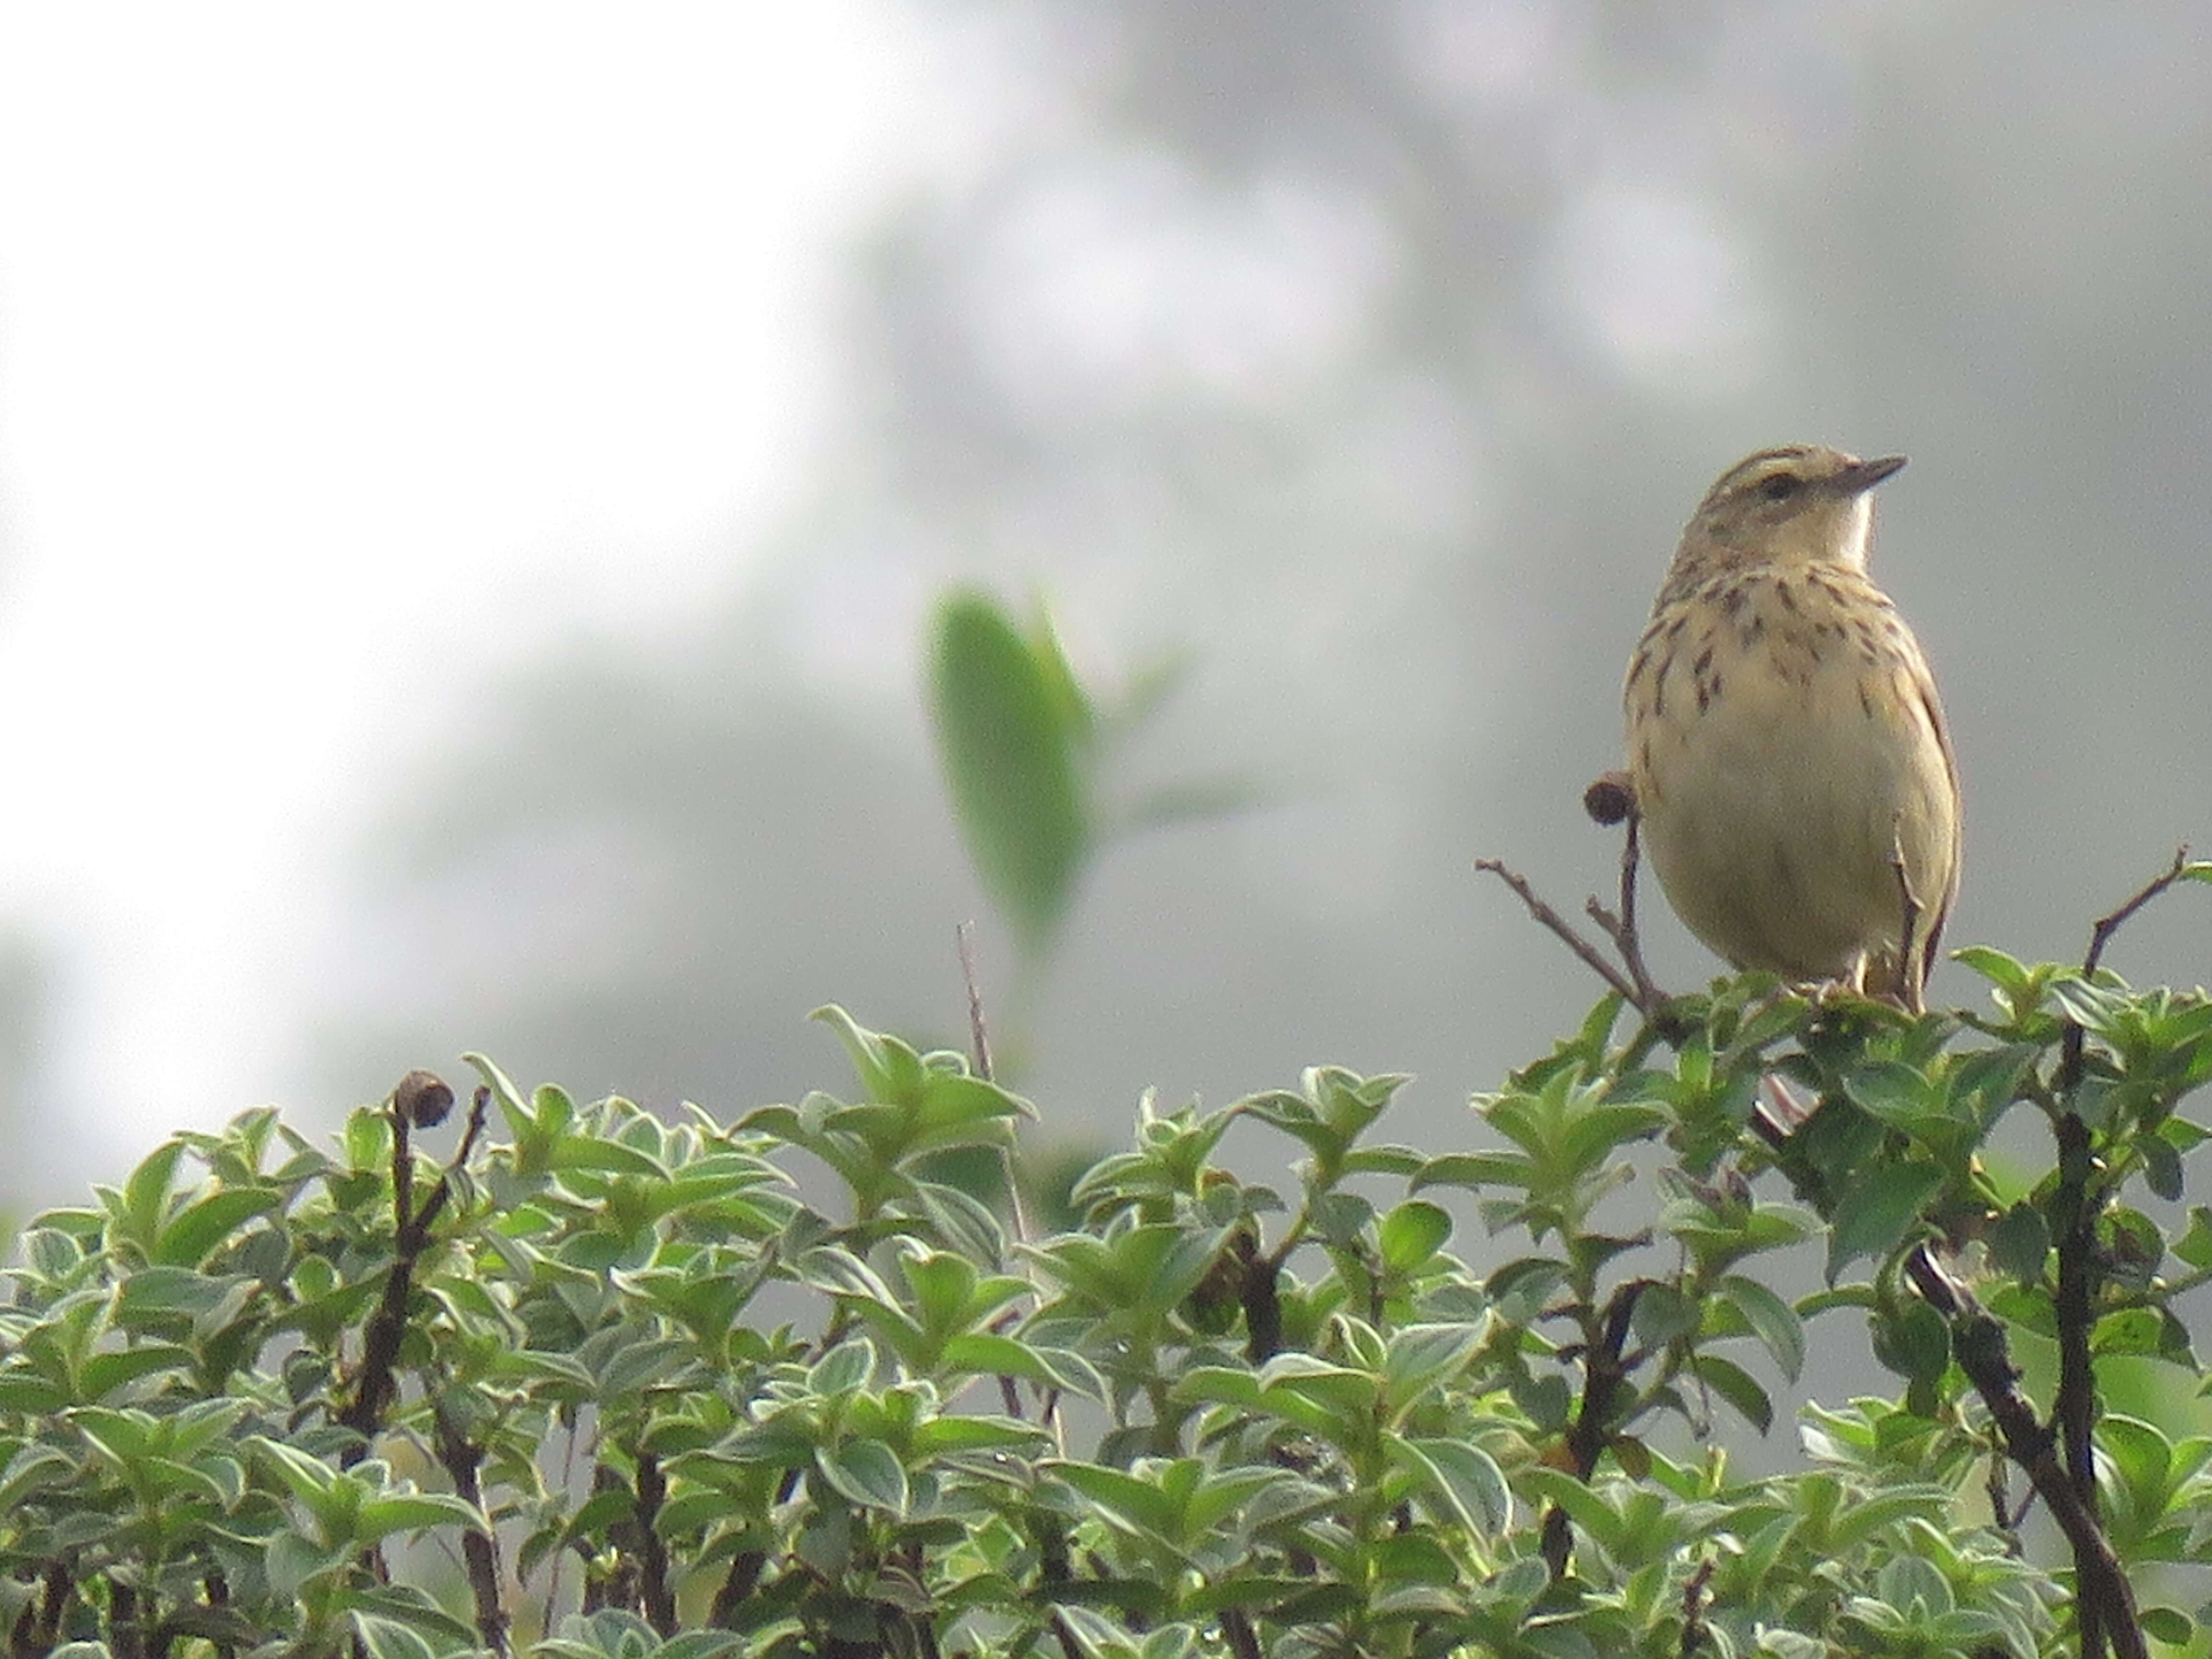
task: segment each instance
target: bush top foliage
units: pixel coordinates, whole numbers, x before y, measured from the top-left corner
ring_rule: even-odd
[[[1024,1240],[984,1183],[948,1177],[1011,1154],[1026,1105],[969,1067],[823,1010],[858,1074],[852,1093],[665,1124],[626,1102],[520,1091],[486,1060],[471,1107],[422,1145],[454,1101],[422,1073],[319,1147],[264,1110],[169,1141],[89,1206],[42,1214],[23,1234],[0,1329],[0,1622],[15,1654],[699,1655],[1414,1656],[2035,1655],[2190,1639],[2190,1620],[2160,1598],[2208,1558],[2208,1441],[2108,1407],[2097,1368],[2129,1355],[2200,1376],[2174,1298],[2212,1275],[2212,1212],[2172,1206],[2203,1131],[2176,1109],[2212,1073],[2212,1000],[1970,950],[1996,1012],[1923,1016],[1736,979],[1639,1021],[1609,998],[1557,1051],[1478,1101],[1468,1149],[1429,1155],[1387,1139],[1397,1079],[1326,1069],[1218,1110],[1143,1109],[1133,1143],[1082,1173],[1058,1222]],[[1709,1437],[1717,1416],[1771,1427],[1775,1386],[1798,1379],[1814,1317],[1897,1375],[1897,1396],[1816,1403],[1796,1468],[1747,1478]],[[1978,1154],[2014,1108],[2048,1123],[2050,1170],[2001,1182]],[[1297,1160],[1283,1191],[1238,1178],[1221,1156],[1229,1133],[1278,1138]],[[1826,1286],[1793,1303],[1771,1269],[1812,1252]]]

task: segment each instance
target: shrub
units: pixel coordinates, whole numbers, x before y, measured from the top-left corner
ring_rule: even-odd
[[[0,1620],[16,1654],[605,1654],[1245,1656],[1998,1654],[2187,1638],[2183,1613],[2135,1603],[2144,1575],[2205,1560],[2209,1443],[2106,1408],[2096,1368],[2125,1354],[2199,1375],[2172,1299],[2212,1275],[2212,1211],[2160,1224],[2135,1195],[2174,1200],[2202,1131],[2175,1109],[2212,1072],[2212,1000],[1972,950],[1996,1012],[1921,1015],[1739,979],[1637,1021],[1608,997],[1569,1042],[1477,1103],[1483,1146],[1432,1156],[1376,1138],[1401,1079],[1326,1069],[1216,1111],[1144,1109],[1133,1144],[1081,1176],[1066,1228],[1024,1243],[986,1201],[930,1176],[951,1149],[1012,1150],[1025,1105],[951,1053],[924,1053],[825,1009],[858,1073],[854,1094],[665,1125],[620,1098],[581,1107],[552,1086],[526,1096],[490,1064],[442,1162],[419,1146],[453,1097],[421,1073],[320,1151],[264,1109],[167,1142],[90,1206],[45,1213],[25,1231],[0,1332]],[[1901,1394],[1808,1407],[1800,1467],[1747,1478],[1709,1435],[1718,1410],[1768,1428],[1772,1382],[1798,1376],[1814,1316],[1900,1376]],[[2006,1184],[1977,1155],[2014,1106],[2047,1119],[2057,1152],[2041,1177]],[[1301,1156],[1284,1194],[1237,1176],[1222,1155],[1231,1131],[1287,1137]],[[1769,1268],[1818,1251],[1828,1285],[1792,1304]],[[2029,1501],[2057,1522],[2047,1562],[2022,1551]],[[1492,1237],[1479,1269],[1450,1247],[1474,1218]],[[2040,1412],[2019,1379],[2027,1359],[2056,1381]]]

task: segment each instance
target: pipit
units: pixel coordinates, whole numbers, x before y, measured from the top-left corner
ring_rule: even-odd
[[[1917,639],[1865,569],[1872,520],[1871,489],[1905,465],[1902,456],[1863,460],[1825,446],[1786,446],[1754,453],[1721,475],[1691,519],[1628,667],[1624,692],[1629,773],[1644,847],[1673,908],[1696,936],[1740,969],[1770,969],[1794,981],[1835,981],[1917,1008],[1960,878],[1961,818],[1956,769],[1936,686]]]

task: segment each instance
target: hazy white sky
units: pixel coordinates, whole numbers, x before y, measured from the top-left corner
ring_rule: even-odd
[[[37,6],[0,0],[0,768],[10,799],[0,832],[0,922],[51,953],[62,995],[46,1085],[61,1104],[95,1112],[116,1141],[70,1161],[106,1169],[182,1121],[208,1121],[275,1094],[292,1073],[291,1025],[359,821],[444,724],[465,720],[487,672],[580,626],[662,627],[743,579],[732,562],[789,496],[823,428],[825,301],[838,240],[929,160],[933,83],[910,22],[872,0],[626,7],[502,4]]]

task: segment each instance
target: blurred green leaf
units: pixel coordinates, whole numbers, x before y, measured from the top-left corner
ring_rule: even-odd
[[[979,593],[963,592],[950,597],[938,610],[930,654],[929,699],[941,766],[969,854],[985,890],[1027,951],[1041,952],[1052,943],[1091,851],[1092,832],[1088,766],[1092,724],[1090,711],[1048,626],[1026,639],[996,604]]]

